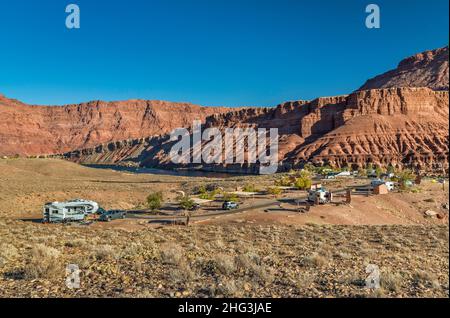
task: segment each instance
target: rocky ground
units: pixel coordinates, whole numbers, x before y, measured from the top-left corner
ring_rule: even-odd
[[[449,253],[448,226],[327,226],[323,225],[285,226],[278,225],[266,226],[174,226],[148,229],[136,232],[108,229],[101,232],[80,226],[43,225],[3,219],[0,223],[1,244],[0,297],[255,297],[449,297]],[[378,265],[381,273],[381,288],[372,290],[365,288],[366,270],[368,264]],[[65,267],[69,264],[77,264],[81,271],[79,289],[68,289],[65,284]]]

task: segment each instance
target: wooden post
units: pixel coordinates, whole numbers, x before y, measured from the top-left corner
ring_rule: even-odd
[[[351,195],[351,189],[347,189],[346,194],[346,202],[347,204],[351,204],[351,198],[352,200]]]

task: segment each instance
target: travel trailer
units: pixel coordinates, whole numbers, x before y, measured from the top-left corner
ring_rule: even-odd
[[[308,193],[308,201],[320,204],[324,204],[328,203],[332,201],[332,193],[323,188],[319,188],[319,189],[310,190]]]
[[[87,215],[96,213],[100,209],[97,202],[87,200],[78,199],[64,202],[53,202],[45,204],[43,210],[43,222],[48,223],[62,223],[67,222],[80,221],[84,220]]]

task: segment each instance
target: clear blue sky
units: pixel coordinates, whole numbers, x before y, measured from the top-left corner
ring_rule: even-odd
[[[206,105],[225,105],[229,106],[252,105],[270,106],[289,100],[306,99],[348,93],[358,88],[366,79],[395,67],[402,58],[424,50],[448,45],[449,11],[449,0],[366,0],[276,0],[38,0],[0,0],[0,93],[32,104],[65,104],[93,100],[118,100],[134,98],[185,101]],[[79,4],[81,11],[81,30],[68,30],[65,26],[65,6],[70,3]],[[365,29],[365,5],[375,3],[381,7],[381,29]]]

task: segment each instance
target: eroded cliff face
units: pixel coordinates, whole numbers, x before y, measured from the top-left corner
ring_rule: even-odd
[[[448,92],[436,91],[426,88],[393,88],[362,91],[343,96],[320,98],[309,102],[305,101],[284,103],[274,108],[262,108],[244,109],[206,117],[204,127],[216,127],[220,129],[231,127],[278,128],[280,133],[279,146],[279,159],[284,169],[300,166],[309,161],[320,164],[327,163],[337,166],[351,165],[362,166],[370,162],[384,166],[391,163],[397,166],[412,166],[424,170],[448,168],[448,117],[449,113]],[[64,157],[78,162],[130,164],[155,167],[178,168],[170,161],[169,152],[174,143],[166,136],[103,145],[96,148],[68,153]],[[221,165],[201,165],[203,169],[220,171],[226,169],[239,172],[255,172],[254,165],[221,164]]]
[[[368,80],[359,90],[363,90],[383,88],[402,87],[427,87],[436,90],[449,90],[449,47],[444,47],[438,49],[426,51],[407,58],[401,61],[396,69],[392,70]]]
[[[348,96],[344,110],[335,114],[344,123],[314,139],[309,143],[300,145],[287,156],[295,163],[305,162],[309,160],[320,164],[326,162],[336,166],[351,165],[362,166],[369,162],[384,166],[391,164],[398,166],[409,166],[416,167],[422,170],[435,170],[444,167],[448,168],[448,133],[449,129],[448,120],[449,113],[448,92],[435,91],[425,88],[394,88],[379,90],[371,90],[354,93]]]
[[[155,135],[162,135],[176,128],[190,126],[194,120],[204,121],[206,117],[213,114],[226,112],[230,109],[218,107],[203,107],[187,103],[175,103],[160,101],[133,100],[116,102],[109,102],[97,101],[75,105],[59,106],[31,106],[0,95],[0,155],[33,155],[54,154],[96,146],[103,143],[128,139],[135,139]]]

